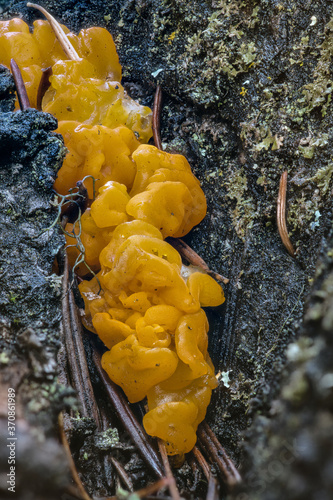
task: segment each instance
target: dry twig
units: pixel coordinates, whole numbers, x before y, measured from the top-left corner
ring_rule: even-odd
[[[195,446],[192,451],[199,464],[200,465],[207,480],[209,481],[209,480],[211,473],[209,466],[201,452],[198,448],[199,447]]]
[[[133,493],[133,497],[146,498],[148,498],[151,494],[155,493],[169,485],[169,479],[167,478],[163,478],[153,483],[142,489],[138,490],[137,491]],[[105,498],[101,499],[97,499],[100,500],[119,500],[119,496],[113,496]],[[157,497],[161,500],[163,500],[163,497]]]
[[[295,251],[289,237],[287,229],[286,220],[286,200],[287,184],[287,180],[288,172],[284,171],[281,176],[277,202],[277,224],[279,233],[282,241],[285,247],[291,256],[295,258]]]
[[[113,465],[117,471],[118,474],[123,483],[130,492],[133,492],[133,485],[132,481],[122,466],[120,462],[113,457],[111,457],[111,461]]]
[[[172,238],[168,238],[169,243],[191,264],[199,267],[215,279],[224,283],[225,284],[229,283],[230,280],[209,269],[209,267],[203,259],[190,247],[181,239]],[[162,91],[160,85],[157,85],[154,100],[152,125],[154,142],[156,147],[162,151],[162,143],[160,133],[160,117],[161,113]]]
[[[150,485],[142,489],[137,491],[136,494],[141,498],[147,497],[147,496],[152,494],[167,486],[170,486],[170,479],[168,478],[163,478]]]
[[[208,488],[207,493],[206,500],[219,500],[219,486],[216,479],[213,475],[207,462],[199,449],[196,445],[192,451],[194,455],[202,469],[205,476],[208,482]]]
[[[219,486],[215,477],[211,474],[209,478],[208,485],[208,489],[207,493],[206,500],[219,500]]]
[[[11,58],[10,64],[16,88],[20,109],[23,111],[29,108],[30,108],[30,104],[25,85],[22,76],[21,72],[15,60]]]

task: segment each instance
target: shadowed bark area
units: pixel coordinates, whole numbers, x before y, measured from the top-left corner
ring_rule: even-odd
[[[130,95],[151,107],[156,83],[163,88],[162,141],[165,149],[185,154],[201,182],[208,201],[208,214],[204,221],[186,237],[187,241],[214,270],[231,280],[225,287],[226,303],[218,310],[208,311],[210,323],[210,352],[217,371],[222,372],[221,381],[207,414],[207,420],[223,445],[245,472],[247,494],[257,498],[279,498],[287,481],[289,498],[318,498],[310,476],[305,480],[308,465],[294,441],[286,437],[285,449],[275,444],[281,440],[280,424],[290,438],[303,424],[317,449],[332,437],[323,423],[323,435],[315,430],[322,415],[321,405],[327,405],[324,412],[330,422],[331,392],[326,403],[312,391],[313,379],[309,379],[309,392],[297,393],[290,391],[287,400],[285,392],[294,379],[286,357],[287,346],[299,338],[297,347],[288,347],[289,360],[293,349],[306,350],[302,343],[317,346],[313,331],[316,320],[322,342],[328,342],[323,324],[331,325],[326,309],[304,322],[304,304],[308,299],[311,311],[317,311],[315,303],[327,300],[318,293],[330,274],[328,234],[332,224],[332,88],[333,7],[327,2],[280,1],[194,0],[188,3],[181,0],[71,1],[43,1],[43,6],[74,31],[93,25],[104,26],[113,34],[123,68],[123,81]],[[287,223],[289,234],[296,251],[296,259],[292,258],[282,244],[276,225],[276,209],[280,175],[288,170],[287,201]],[[4,18],[19,14],[30,23],[41,16],[20,2],[10,2],[3,14]],[[260,474],[267,458],[281,462],[282,456],[288,461],[274,478],[261,481]],[[315,464],[313,471],[326,470],[331,459],[329,453],[312,453]],[[79,451],[81,470],[93,492],[94,480]],[[184,466],[178,473],[178,480],[186,485],[189,473]],[[285,369],[287,374],[283,386],[283,398],[272,404],[281,392],[282,374]],[[319,345],[311,351],[314,360],[322,355]],[[302,382],[306,367],[296,369]],[[330,489],[329,480],[325,479],[321,491]],[[246,454],[240,443],[244,438],[246,430]],[[314,283],[317,259],[320,275]],[[295,469],[303,471],[299,481]],[[240,491],[239,500],[248,498]],[[292,431],[289,422],[296,422]]]

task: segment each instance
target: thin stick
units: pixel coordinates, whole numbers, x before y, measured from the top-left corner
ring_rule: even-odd
[[[42,74],[39,85],[37,93],[37,97],[36,106],[37,110],[42,111],[42,101],[45,94],[51,84],[49,80],[49,79],[52,74],[52,68],[51,66],[45,69],[42,69]]]
[[[64,431],[63,422],[63,417],[61,412],[58,417],[59,430],[60,434],[60,438],[65,450],[66,455],[68,459],[71,472],[74,480],[82,496],[83,500],[92,500],[90,496],[87,493],[83,485],[79,476],[72,457],[71,452],[67,438]]]
[[[55,18],[50,14],[42,7],[37,4],[32,3],[28,2],[27,7],[34,8],[42,12],[49,22],[55,34],[55,35],[68,58],[68,59],[73,60],[79,61],[81,59],[67,37],[61,26]]]
[[[155,146],[160,150],[162,150],[162,143],[160,133],[160,120],[161,110],[162,94],[162,90],[160,86],[161,85],[157,85],[154,100],[153,110],[152,123],[153,137]]]
[[[31,107],[30,104],[26,89],[22,76],[21,72],[15,60],[11,58],[10,64],[16,88],[20,109],[23,111]]]
[[[277,224],[279,233],[282,241],[285,247],[291,256],[295,258],[295,251],[289,237],[287,229],[286,220],[286,200],[287,184],[287,180],[288,172],[284,171],[281,176],[277,202]]]
[[[215,279],[215,280],[223,282],[225,284],[229,283],[229,279],[224,277],[216,272],[211,270],[207,264],[194,250],[181,239],[178,239],[169,237],[168,242],[192,265],[199,267],[205,271],[209,275]]]
[[[150,468],[159,478],[163,477],[162,467],[161,466],[159,457],[147,440],[147,437],[124,398],[121,394],[118,387],[112,382],[101,366],[101,358],[95,346],[93,346],[93,360],[96,368],[111,402],[117,413],[118,417],[127,431],[130,435],[140,454]]]
[[[173,500],[180,500],[180,496],[176,483],[175,478],[172,472],[168,458],[164,442],[162,440],[158,439],[158,443],[159,449],[161,455],[164,468],[166,475],[166,476],[169,480],[169,489],[171,496]]]
[[[66,489],[66,493],[68,493],[68,495],[72,495],[73,497],[79,499],[77,500],[82,500],[82,496],[79,491],[77,487],[73,485],[69,485]],[[66,499],[66,496],[65,497]]]

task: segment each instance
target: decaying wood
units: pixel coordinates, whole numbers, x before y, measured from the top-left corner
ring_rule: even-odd
[[[15,95],[9,70],[0,72],[1,87],[0,140],[0,266],[1,272],[0,309],[0,461],[1,478],[0,483],[0,494],[2,498],[13,498],[42,500],[46,499],[58,500],[68,487],[70,478],[69,469],[64,452],[57,439],[56,422],[58,412],[66,407],[68,399],[73,398],[73,391],[61,385],[57,379],[57,353],[60,335],[60,322],[59,307],[61,302],[58,276],[52,275],[52,260],[63,243],[57,231],[43,232],[52,222],[54,214],[50,212],[49,200],[51,195],[52,179],[62,160],[62,141],[51,132],[58,126],[53,117],[28,109],[13,113]],[[14,467],[15,492],[9,491],[7,482],[10,466]],[[15,404],[9,415],[8,400],[9,394],[15,394]],[[14,461],[10,465],[7,444],[11,442],[8,438],[13,440],[12,450]],[[9,416],[15,430],[8,429]]]

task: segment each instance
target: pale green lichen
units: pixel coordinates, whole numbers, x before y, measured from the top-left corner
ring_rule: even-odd
[[[228,179],[225,183],[227,188],[227,197],[232,200],[236,200],[236,206],[231,211],[231,215],[234,227],[239,237],[243,240],[246,238],[247,231],[253,227],[254,218],[257,216],[257,211],[252,197],[248,195],[247,190],[248,188],[247,183],[247,179],[242,169],[239,171],[233,171],[228,175]]]
[[[333,172],[333,161],[331,161],[325,166],[318,170],[314,176],[308,179],[308,181],[312,181],[316,182],[323,196],[326,194],[329,188]]]
[[[321,112],[323,117],[325,116],[332,97],[333,83],[331,76],[331,67],[333,52],[333,20],[332,18],[325,27],[325,41],[319,46],[320,52],[320,57],[313,73],[313,82],[304,86],[302,92],[303,98],[299,99],[299,103],[304,103],[305,105],[302,112],[310,112],[317,107],[321,108]]]
[[[10,358],[7,352],[5,351],[4,351],[0,353],[0,364],[7,365],[10,359]]]
[[[329,139],[329,135],[325,133],[317,137],[313,137],[308,140],[307,145],[300,145],[299,148],[300,153],[306,158],[308,159],[312,159],[315,153],[316,148],[321,148],[325,147],[328,143]]]
[[[316,214],[319,210],[320,204],[320,195],[314,195],[310,198],[307,198],[304,192],[301,197],[291,202],[288,207],[288,215],[287,217],[288,227],[291,232],[300,231],[298,230],[309,232],[309,230],[315,230],[316,226],[312,223],[316,221]]]
[[[252,29],[258,23],[258,13],[259,7],[254,7],[250,16],[245,10],[245,4],[234,0],[228,1],[222,0],[211,5],[217,9],[208,17],[206,26],[187,38],[185,42],[185,51],[182,58],[182,69],[188,71],[189,65],[193,70],[193,88],[189,89],[191,96],[198,101],[202,101],[202,88],[214,82],[214,87],[220,88],[223,77],[233,80],[239,74],[248,72],[251,67],[258,62],[257,57],[257,48],[255,42],[247,40],[246,30]],[[203,70],[196,74],[197,60],[204,59]]]
[[[115,447],[119,444],[119,434],[117,429],[115,428],[110,428],[103,432],[101,432],[96,436],[95,443],[97,448],[101,450],[107,451]]]
[[[270,146],[272,151],[279,150],[283,143],[283,136],[279,136],[276,134],[273,136],[271,131],[269,129],[268,132],[266,136],[257,144],[253,147],[253,150],[256,151],[269,150]]]

